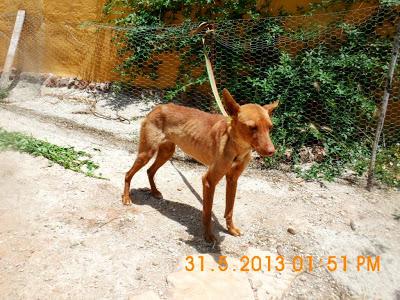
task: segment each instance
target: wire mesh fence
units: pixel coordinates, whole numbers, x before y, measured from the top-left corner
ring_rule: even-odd
[[[400,22],[399,7],[376,6],[357,10],[320,14],[212,22],[213,31],[207,34],[200,32],[193,34],[198,25],[193,23],[160,27],[121,27],[104,24],[44,24],[41,18],[28,15],[15,67],[17,71],[28,72],[50,91],[62,88],[66,96],[105,97],[113,107],[122,107],[136,101],[144,101],[155,103],[174,102],[212,112],[218,113],[208,80],[204,60],[202,38],[206,36],[206,51],[213,64],[219,90],[227,88],[240,104],[250,103],[267,104],[279,98],[280,106],[274,115],[275,128],[272,134],[277,150],[275,157],[266,160],[265,164],[270,167],[294,170],[306,178],[333,178],[344,173],[365,174],[368,166],[394,40],[396,25]],[[377,176],[386,182],[399,185],[400,179],[400,72],[396,65],[378,156]],[[0,15],[0,45],[8,45],[15,15]],[[51,72],[58,75],[46,75]]]
[[[271,18],[259,21],[232,21],[217,26],[215,42],[217,76],[220,86],[228,86],[237,98],[262,104],[277,99],[281,99],[281,108],[275,116],[276,130],[274,140],[280,147],[277,155],[267,163],[274,166],[283,161],[300,168],[299,172],[308,178],[337,176],[348,167],[360,174],[364,172],[374,136],[386,79],[388,65],[391,59],[393,41],[396,25],[399,21],[397,10],[376,7],[352,11],[310,16]],[[398,153],[399,132],[398,113],[399,93],[398,84],[399,74],[397,69],[395,77],[397,82],[396,88],[392,90],[389,109],[383,133],[382,147]],[[393,159],[393,172],[398,172],[398,160]],[[380,174],[385,173],[390,167],[386,166]],[[231,76],[237,72],[241,76]]]

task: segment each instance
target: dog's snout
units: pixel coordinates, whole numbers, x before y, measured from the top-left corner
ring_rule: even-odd
[[[275,149],[274,145],[269,145],[267,146],[262,148],[258,148],[258,150],[256,147],[256,151],[258,152],[258,154],[264,157],[267,156],[271,156],[275,153]]]
[[[266,156],[272,156],[275,152],[275,148],[272,144],[271,146],[268,146],[266,150]]]

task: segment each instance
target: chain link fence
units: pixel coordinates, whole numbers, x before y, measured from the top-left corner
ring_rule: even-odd
[[[338,176],[364,175],[368,167],[383,96],[397,25],[400,21],[400,10],[398,6],[377,6],[357,10],[297,16],[284,16],[256,19],[210,22],[213,32],[192,34],[199,24],[189,23],[164,27],[121,27],[96,23],[74,24],[50,24],[35,16],[27,16],[15,66],[16,71],[36,80],[49,91],[63,88],[66,97],[87,97],[107,99],[110,106],[120,108],[135,102],[148,102],[154,104],[172,102],[218,113],[208,80],[205,65],[202,38],[206,36],[206,51],[212,62],[219,91],[226,87],[240,104],[251,103],[267,104],[279,98],[280,106],[273,117],[275,126],[272,136],[278,151],[274,157],[264,161],[266,166],[296,172],[308,179],[322,178],[332,179]],[[384,126],[378,150],[376,174],[379,179],[389,184],[400,185],[400,72],[396,65]],[[15,15],[0,15],[0,53],[5,53],[4,45],[8,45]]]

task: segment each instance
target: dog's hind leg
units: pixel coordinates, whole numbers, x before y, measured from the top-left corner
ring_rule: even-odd
[[[163,143],[159,146],[157,155],[155,160],[151,167],[147,170],[148,177],[151,189],[151,192],[154,197],[162,199],[162,195],[157,189],[155,184],[154,179],[155,174],[159,168],[167,162],[173,155],[175,151],[175,144],[171,142],[168,141]]]
[[[124,205],[129,205],[133,203],[130,197],[130,185],[132,178],[136,172],[138,172],[141,168],[147,164],[149,160],[153,157],[160,143],[160,139],[161,133],[157,132],[154,126],[149,122],[144,121],[141,130],[140,136],[139,149],[137,157],[133,165],[130,170],[126,173],[125,178],[124,192],[122,196],[122,201]],[[160,138],[155,138],[156,135]]]
[[[128,205],[132,204],[132,201],[130,197],[130,186],[131,180],[135,173],[141,169],[150,160],[154,154],[155,151],[151,150],[148,151],[139,153],[133,165],[130,170],[126,173],[125,178],[124,193],[122,196],[122,201],[124,205]]]

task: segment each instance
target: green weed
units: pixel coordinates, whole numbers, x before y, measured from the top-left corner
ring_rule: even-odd
[[[4,129],[0,128],[0,151],[10,149],[30,154],[34,156],[41,156],[46,158],[52,162],[56,163],[67,169],[71,170],[75,172],[82,173],[89,177],[100,178],[105,179],[94,174],[99,167],[96,163],[91,160],[90,161],[91,155],[83,151],[77,151],[72,147],[63,147],[26,135],[22,133],[5,131]]]

